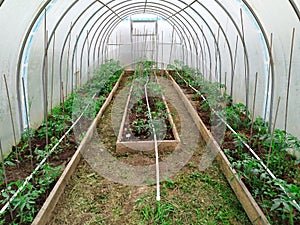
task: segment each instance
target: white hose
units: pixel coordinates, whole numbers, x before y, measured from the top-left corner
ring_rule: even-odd
[[[47,159],[52,153],[59,145],[70,132],[79,121],[83,115],[85,111],[86,111],[90,104],[88,104],[85,108],[83,112],[81,114],[72,125],[68,130],[59,140],[47,154],[43,159],[37,166],[31,174],[26,178],[21,187],[19,187],[19,188],[9,200],[2,208],[0,212],[0,215],[7,209],[9,205],[17,196],[26,186],[33,177],[46,161]],[[94,94],[93,98],[97,95],[95,94]],[[4,190],[0,191],[3,192]]]
[[[251,153],[259,162],[270,176],[271,176],[271,178],[276,180],[277,179],[276,177],[263,162],[260,158],[250,146],[246,143],[243,140],[238,134],[237,136],[238,138],[242,143]],[[176,71],[177,75],[192,89],[198,94],[201,96],[204,101],[208,101],[202,94],[202,93],[191,85]],[[211,107],[212,112],[220,118],[220,119],[227,127],[232,133],[237,134],[237,132],[220,116],[218,112],[217,112],[212,108]],[[293,202],[296,209],[300,212],[300,207],[298,203],[294,200],[291,202]],[[290,198],[289,194],[287,192],[284,187],[280,184],[279,185],[279,186],[286,195]]]
[[[155,148],[156,166],[156,200],[159,201],[160,201],[160,184],[159,165],[159,161],[158,148],[156,132],[155,128],[153,124],[152,115],[151,117],[151,112],[148,99],[147,88],[148,80],[145,85],[144,85],[146,101],[147,102],[148,114],[151,125],[153,131],[154,137]]]

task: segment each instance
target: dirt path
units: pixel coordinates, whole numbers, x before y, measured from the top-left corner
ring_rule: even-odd
[[[56,208],[49,224],[133,224],[251,224],[244,211],[223,175],[215,162],[202,172],[198,169],[205,147],[197,128],[186,109],[184,104],[168,81],[160,78],[160,83],[164,87],[166,100],[169,104],[177,128],[178,128],[181,142],[172,153],[160,153],[161,197],[160,203],[156,203],[155,198],[156,194],[155,179],[155,159],[154,154],[145,154],[141,153],[118,156],[115,151],[116,136],[124,107],[126,98],[127,86],[123,84],[110,106],[106,111],[98,124],[97,132],[83,153],[84,157],[81,161]]]

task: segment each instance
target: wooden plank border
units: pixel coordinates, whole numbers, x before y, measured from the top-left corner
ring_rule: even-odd
[[[203,138],[207,145],[209,145],[212,151],[217,152],[217,156],[216,158],[220,166],[220,167],[229,183],[243,207],[251,222],[255,225],[268,225],[270,224],[259,206],[245,185],[238,177],[236,170],[233,169],[229,161],[217,142],[214,138],[211,133],[206,127],[193,106],[180,87],[170,75],[168,77],[172,80],[173,86],[177,91],[179,95],[183,100],[188,111],[192,117],[198,128]]]
[[[99,120],[110,103],[117,90],[124,75],[125,71],[123,71],[113,89],[105,101],[103,105],[95,118],[92,123],[84,137],[75,153],[67,165],[59,179],[47,198],[42,207],[39,211],[37,215],[31,225],[44,225],[48,222],[55,207],[66,186],[78,165],[79,162],[82,156],[80,152],[85,149],[85,148],[92,137],[97,125],[97,121]]]

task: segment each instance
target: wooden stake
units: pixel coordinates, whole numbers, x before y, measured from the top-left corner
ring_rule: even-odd
[[[237,58],[237,53],[238,39],[238,35],[236,38],[235,52],[234,55],[234,63],[233,72],[231,78],[231,83],[230,96],[234,97],[233,96],[233,86],[234,80],[235,70]]]
[[[272,153],[272,147],[274,135],[276,125],[278,112],[280,101],[280,97],[279,95],[278,100],[276,110],[274,121],[274,123],[272,129],[271,138],[269,150],[268,155],[267,162],[266,166],[268,167],[271,153]]]
[[[65,110],[64,103],[65,103],[64,99],[64,95],[62,95],[62,107],[64,119],[64,121],[63,134],[65,134],[66,129],[65,114]],[[61,85],[62,89],[62,93],[64,93],[64,86],[63,81]],[[64,146],[66,146],[66,138],[64,138]]]
[[[66,74],[66,94],[65,94],[67,97],[68,93],[69,79],[69,75],[70,55],[71,39],[71,34],[72,24],[71,22],[70,28],[70,32],[68,40],[68,46],[67,55]],[[70,85],[73,86],[73,83]]]
[[[20,164],[19,157],[19,156],[17,144],[15,128],[14,124],[12,108],[11,103],[8,87],[7,82],[6,76],[4,73],[3,77],[4,75],[4,80],[6,89],[7,97],[9,106],[11,122],[13,132],[14,144],[16,152],[15,154],[17,165],[18,169],[19,167],[19,162]]]
[[[48,43],[48,39],[47,20],[47,12],[45,8],[44,15],[44,59],[45,63],[44,68],[44,91],[44,116],[46,128],[46,150],[48,151],[50,150],[48,144],[49,146],[49,138],[48,119],[48,49],[47,47]],[[49,160],[47,157],[47,162],[49,162]]]
[[[54,32],[53,39],[52,54],[52,64],[51,69],[52,67],[51,76],[51,90],[50,105],[51,110],[53,107],[53,98],[54,82],[54,65],[55,49],[55,34]]]
[[[173,27],[171,39],[171,46],[169,60],[169,64],[171,64],[171,59],[172,53],[174,42],[174,35],[175,29],[173,25]]]
[[[3,176],[5,184],[5,187],[8,188],[8,182],[6,172],[4,157],[2,146],[1,139],[0,140],[0,144],[1,160],[2,164]],[[13,220],[13,214],[10,204],[9,204],[8,208],[9,206],[10,216],[11,220]]]
[[[27,106],[27,102],[26,93],[25,89],[24,78],[22,77],[23,96],[24,100],[25,112],[26,116],[27,130],[28,140],[28,144],[30,153],[31,167],[32,172],[33,170],[33,156],[32,151],[31,138],[30,129],[29,114]]]
[[[256,100],[257,84],[258,76],[258,72],[256,72],[255,83],[254,94],[253,101],[252,114],[252,118],[250,132],[250,136],[252,137],[253,132],[253,128],[255,116],[255,108]]]
[[[291,76],[292,61],[293,57],[294,40],[295,34],[295,28],[293,28],[292,35],[291,49],[290,54],[290,58],[288,74],[288,81],[287,90],[286,99],[285,116],[285,121],[284,130],[286,133],[287,129],[287,125],[288,121],[287,122],[288,117],[288,113],[289,99],[290,84]]]

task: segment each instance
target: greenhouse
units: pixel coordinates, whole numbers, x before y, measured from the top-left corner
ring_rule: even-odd
[[[0,187],[0,224],[79,224],[232,224],[236,225],[257,224],[300,224],[300,125],[299,121],[300,107],[300,0],[232,0],[228,1],[210,0],[79,0],[0,0]]]

